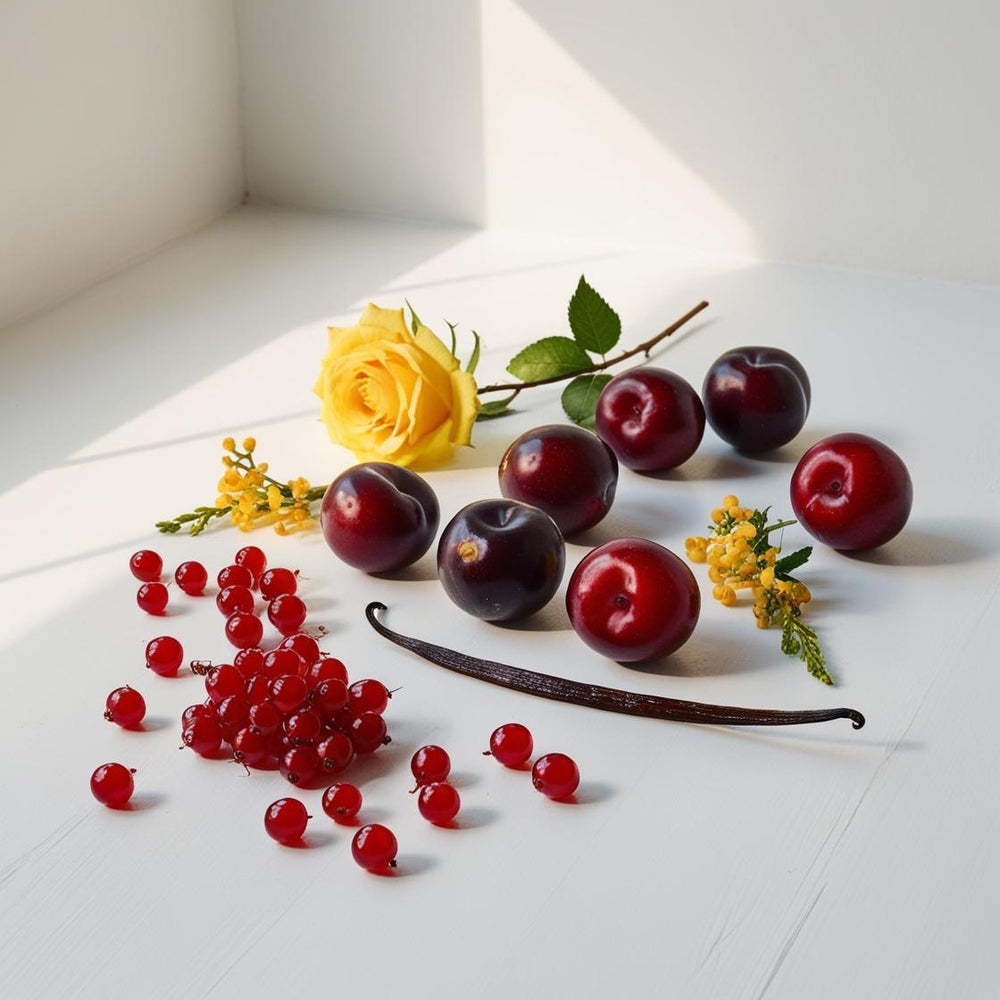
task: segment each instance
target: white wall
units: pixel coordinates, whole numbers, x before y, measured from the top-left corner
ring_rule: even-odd
[[[249,190],[255,199],[322,208],[452,219],[499,226],[600,233],[736,253],[991,282],[1000,281],[1000,131],[994,125],[1000,82],[1000,4],[987,0],[896,0],[793,4],[778,0],[716,0],[700,4],[671,0],[396,0],[271,3],[266,0],[239,0]]]
[[[238,65],[232,0],[89,0],[85,4],[58,0],[4,0],[0,6],[0,326],[69,295],[238,204],[243,194],[238,91]]]

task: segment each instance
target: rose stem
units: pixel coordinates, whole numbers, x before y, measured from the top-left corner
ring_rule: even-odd
[[[729,707],[636,693],[578,682],[471,656],[395,632],[378,620],[376,612],[388,610],[381,602],[371,602],[365,612],[369,624],[385,638],[436,664],[459,673],[529,694],[601,710],[681,722],[721,725],[745,725],[768,726],[801,724],[828,721],[840,718],[850,718],[855,729],[860,729],[866,721],[859,711],[847,708],[790,711]]]
[[[553,383],[606,369],[643,352],[648,357],[652,349],[662,340],[670,336],[710,304],[706,301],[702,301],[665,329],[658,334],[633,348],[610,359],[565,374],[529,381],[514,383],[498,383],[478,388],[478,394],[491,392],[512,391],[519,392],[524,389]]]

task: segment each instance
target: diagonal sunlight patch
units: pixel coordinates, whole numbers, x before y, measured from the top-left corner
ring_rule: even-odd
[[[512,0],[493,0],[481,4],[487,225],[600,233],[641,242],[680,245],[750,257],[759,256],[759,244],[746,220],[577,62]]]

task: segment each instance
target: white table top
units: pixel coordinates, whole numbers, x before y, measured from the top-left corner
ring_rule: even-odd
[[[995,405],[1000,289],[533,236],[401,226],[247,208],[59,307],[0,334],[0,409],[5,440],[0,516],[3,808],[0,844],[0,997],[236,997],[303,994],[321,988],[368,996],[986,997],[995,995],[1000,739],[992,708],[1000,699],[995,643],[1000,483]],[[698,387],[711,360],[730,347],[759,342],[792,350],[811,374],[814,406],[802,435],[766,461],[737,456],[708,430],[698,454],[676,473],[655,479],[623,471],[612,515],[566,551],[570,569],[592,545],[622,534],[643,534],[679,551],[726,492],[788,514],[787,483],[796,459],[812,441],[844,429],[876,435],[905,457],[915,484],[915,509],[906,531],[882,550],[853,559],[818,546],[803,576],[815,595],[807,617],[820,631],[838,687],[828,690],[778,651],[778,635],[754,630],[749,611],[717,606],[702,567],[703,613],[694,638],[669,660],[636,670],[588,651],[569,628],[560,596],[527,626],[498,628],[466,617],[441,593],[429,555],[399,579],[371,579],[336,562],[317,531],[286,539],[219,526],[199,538],[158,536],[152,522],[214,499],[222,436],[253,433],[276,475],[327,482],[353,459],[328,443],[310,391],[330,323],[350,324],[368,299],[393,307],[408,298],[432,329],[456,319],[483,335],[481,378],[496,378],[519,345],[565,329],[565,305],[581,272],[620,310],[629,346],[653,334],[704,297],[712,307],[656,357]],[[248,540],[264,547],[272,564],[300,568],[311,621],[329,629],[324,645],[358,676],[375,675],[398,690],[386,715],[394,743],[351,772],[366,794],[363,818],[390,824],[401,843],[397,877],[369,877],[350,860],[351,829],[327,822],[311,790],[309,850],[282,849],[263,834],[265,805],[291,790],[281,777],[178,752],[180,711],[204,695],[198,677],[156,678],[143,668],[143,646],[154,634],[176,633],[191,656],[228,658],[214,600],[175,597],[164,620],[137,611],[127,558],[138,547],[157,548],[168,572],[183,559],[200,558],[213,574]],[[367,601],[383,600],[397,629],[506,662],[641,691],[727,704],[789,708],[851,705],[868,716],[861,732],[842,721],[791,730],[709,728],[630,718],[559,705],[454,676],[382,641],[362,618]],[[429,476],[444,518],[470,500],[497,495],[496,464],[507,443],[526,428],[561,419],[557,387],[525,393],[516,416],[476,425],[475,446]],[[517,719],[533,729],[537,749],[570,752],[584,775],[578,805],[554,804],[531,790],[528,777],[480,756],[495,725]],[[428,741],[449,749],[464,804],[457,830],[428,826],[409,794],[409,754]],[[89,796],[90,770],[111,759],[137,768],[134,810],[108,811]],[[101,719],[105,694],[125,682],[140,688],[150,708],[145,732],[125,732]],[[793,527],[786,548],[810,541]]]

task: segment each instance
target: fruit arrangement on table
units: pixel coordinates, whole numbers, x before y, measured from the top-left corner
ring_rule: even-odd
[[[640,473],[661,473],[685,463],[697,450],[707,425],[742,454],[765,452],[788,444],[805,425],[812,391],[804,365],[783,349],[755,346],[727,350],[707,371],[700,396],[684,378],[647,363],[610,377],[603,369],[656,345],[708,304],[703,304],[638,348],[607,360],[621,330],[615,313],[582,278],[568,310],[574,338],[545,338],[516,355],[508,370],[521,381],[478,389],[506,394],[495,403],[470,402],[480,338],[463,372],[456,356],[454,325],[450,351],[412,314],[411,330],[396,313],[370,306],[357,329],[332,331],[318,393],[354,393],[350,420],[368,412],[373,427],[354,429],[360,461],[323,488],[301,479],[280,482],[254,457],[255,439],[223,441],[225,469],[216,503],[158,525],[161,531],[199,533],[224,514],[245,530],[269,522],[283,535],[317,521],[333,555],[365,574],[399,571],[423,557],[438,537],[435,560],[442,591],[463,612],[489,622],[516,622],[541,610],[560,589],[566,565],[565,540],[597,525],[613,507],[621,465]],[[191,660],[191,672],[204,675],[207,698],[183,711],[181,743],[203,757],[234,759],[249,769],[277,769],[292,786],[325,788],[322,810],[337,823],[363,814],[362,792],[341,778],[357,755],[371,754],[391,740],[384,717],[392,694],[374,677],[350,682],[346,665],[319,649],[323,634],[311,629],[294,570],[269,566],[261,548],[246,545],[218,575],[216,603],[235,653],[230,664]],[[682,558],[647,538],[621,537],[595,547],[575,566],[566,586],[569,623],[585,645],[626,665],[671,655],[689,639],[698,625],[702,601],[696,577]],[[801,457],[790,479],[790,502],[797,519],[817,541],[840,550],[881,546],[903,529],[910,512],[913,490],[905,464],[889,447],[863,434],[844,433],[817,442]],[[716,600],[734,606],[742,590],[751,594],[757,627],[782,629],[781,650],[801,658],[815,677],[832,684],[816,634],[801,618],[809,588],[792,574],[810,558],[811,546],[782,556],[775,533],[795,521],[770,519],[770,508],[746,508],[730,495],[710,515],[709,534],[686,539],[688,561],[707,564]],[[469,656],[395,632],[380,619],[385,605],[370,604],[366,619],[380,635],[446,668],[542,697],[623,713],[714,724],[784,725],[848,718],[858,729],[865,721],[857,710],[842,708],[789,712],[711,705],[599,687]],[[573,423],[544,425],[519,435],[498,464],[499,497],[474,500],[450,517],[438,536],[441,508],[429,482],[409,466],[470,441],[472,419],[501,417],[524,388],[567,380],[562,403]],[[372,364],[352,361],[361,344],[386,336],[394,351],[421,350],[435,363],[423,391],[449,412],[410,433],[428,439],[410,452],[395,439],[381,461],[370,450],[384,431],[386,380]],[[451,761],[442,747],[426,746],[411,759],[418,812],[431,823],[450,824],[461,812],[460,794],[447,780]],[[130,559],[140,609],[161,615],[169,601],[160,555],[145,549]],[[557,801],[571,796],[581,781],[577,764],[564,753],[547,753],[534,761],[532,784]],[[352,856],[363,869],[380,870],[395,864],[396,836],[382,824],[365,824],[353,837]],[[300,841],[311,817],[300,799],[284,796],[266,808],[265,830],[282,845]],[[532,735],[518,722],[497,727],[485,752],[507,767],[523,768],[533,753]],[[131,769],[113,762],[95,770],[91,783],[94,796],[109,807],[125,806],[135,787]],[[142,694],[126,685],[108,695],[105,718],[124,727],[139,727],[146,709]],[[163,678],[177,675],[185,656],[177,637],[160,635],[147,644],[146,665]],[[202,595],[210,578],[203,564],[190,559],[176,568],[173,581],[188,597]],[[267,619],[282,637],[273,649],[263,649],[258,601],[266,602]],[[323,419],[338,419],[336,400],[326,395]],[[414,390],[406,419],[422,419]]]

